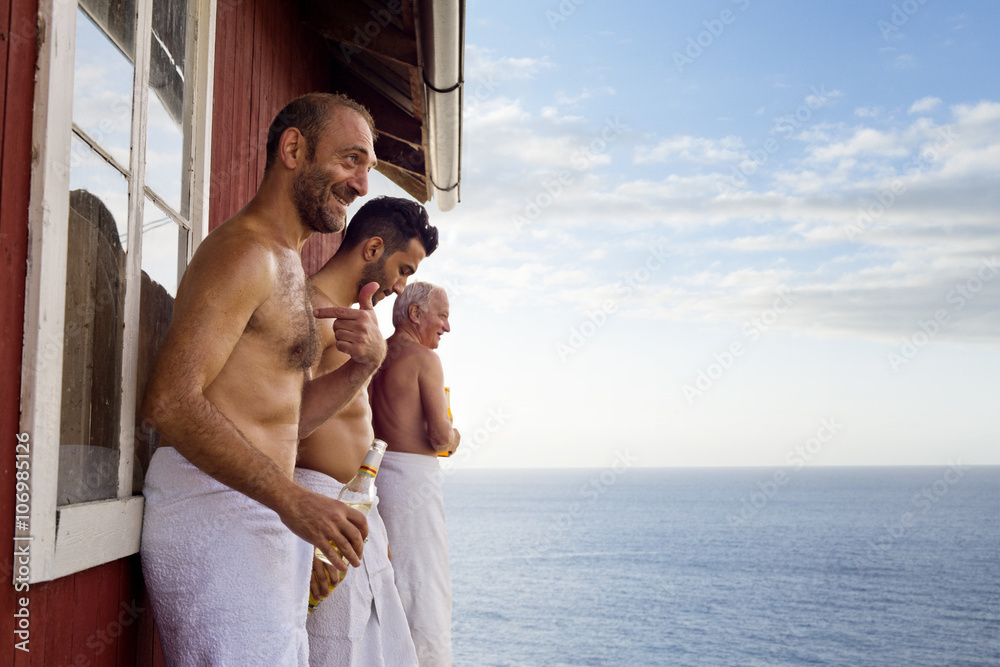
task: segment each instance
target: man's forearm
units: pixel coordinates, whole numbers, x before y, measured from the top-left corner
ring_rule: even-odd
[[[308,382],[304,387],[299,426],[299,440],[304,439],[351,402],[364,387],[378,369],[378,365],[372,366],[352,360],[346,362],[334,371]]]

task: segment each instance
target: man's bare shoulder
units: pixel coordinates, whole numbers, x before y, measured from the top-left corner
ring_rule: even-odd
[[[199,246],[186,270],[178,290],[177,305],[181,306],[189,296],[196,298],[207,293],[213,293],[225,290],[228,285],[252,299],[255,292],[262,302],[273,287],[279,276],[279,247],[256,220],[238,215],[226,221],[210,233]]]
[[[441,362],[435,351],[409,338],[392,336],[387,341],[387,351],[386,360],[383,365],[383,369],[391,368],[400,371],[410,371],[429,366],[440,366]]]

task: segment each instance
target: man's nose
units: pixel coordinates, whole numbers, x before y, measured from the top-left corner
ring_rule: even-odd
[[[348,182],[348,185],[356,191],[358,197],[365,196],[368,192],[369,185],[368,176],[368,170],[362,167],[357,169],[352,177]]]

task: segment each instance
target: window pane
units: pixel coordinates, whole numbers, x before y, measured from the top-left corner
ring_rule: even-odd
[[[178,267],[187,255],[188,232],[179,226],[148,198],[144,202],[144,221],[142,227],[142,276],[137,367],[136,404],[135,461],[133,487],[136,494],[141,491],[143,477],[159,439],[155,431],[144,426],[139,414],[146,384],[161,343],[172,318],[174,298],[178,282]]]
[[[123,250],[127,250],[128,232],[127,228],[128,216],[128,184],[124,175],[112,166],[85,143],[74,135],[71,142],[70,179],[70,191],[85,190],[101,201],[108,211],[115,225],[119,243]],[[71,253],[74,247],[71,243],[70,247]]]
[[[127,167],[129,161],[134,69],[132,62],[134,36],[135,0],[86,0],[78,11],[74,76],[73,121],[122,165]]]
[[[127,184],[123,176],[93,153],[76,172],[89,172],[79,182],[100,184],[94,191],[80,184],[70,194],[63,363],[59,477],[57,493],[59,505],[116,497],[119,444],[126,254],[120,239],[121,224],[109,202],[127,202]],[[104,165],[104,173],[95,173],[98,165]],[[91,150],[82,146],[80,153]],[[71,184],[75,174],[71,169]]]
[[[183,167],[189,132],[184,123],[185,100],[189,93],[190,79],[187,75],[188,8],[186,0],[153,0],[152,31],[151,39],[147,131],[146,185],[155,191],[169,205],[184,216],[188,216]]]
[[[143,272],[164,289],[170,297],[175,297],[178,280],[179,256],[182,247],[186,259],[186,244],[187,232],[176,224],[170,217],[153,203],[150,199],[146,198],[144,206],[144,218],[142,226],[143,239],[141,264]]]

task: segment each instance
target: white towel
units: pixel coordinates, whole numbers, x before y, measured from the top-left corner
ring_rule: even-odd
[[[377,499],[368,517],[368,541],[364,547],[361,567],[350,568],[345,578],[326,599],[321,602],[307,621],[311,667],[413,667],[417,665],[417,658],[401,602],[394,582],[392,566],[388,559],[386,530],[380,517]],[[337,480],[322,473],[298,467],[295,472],[296,482],[313,491],[335,499],[343,487]]]
[[[377,477],[381,512],[388,534],[396,583],[407,618],[421,667],[451,667],[451,628],[452,598],[447,535],[441,484],[441,475],[437,457],[415,454],[386,451]]]
[[[213,665],[277,667],[308,665],[308,643],[305,626],[312,547],[289,531],[275,512],[198,470],[172,447],[160,447],[153,456],[144,483],[145,509],[141,547],[142,565],[167,666]]]

